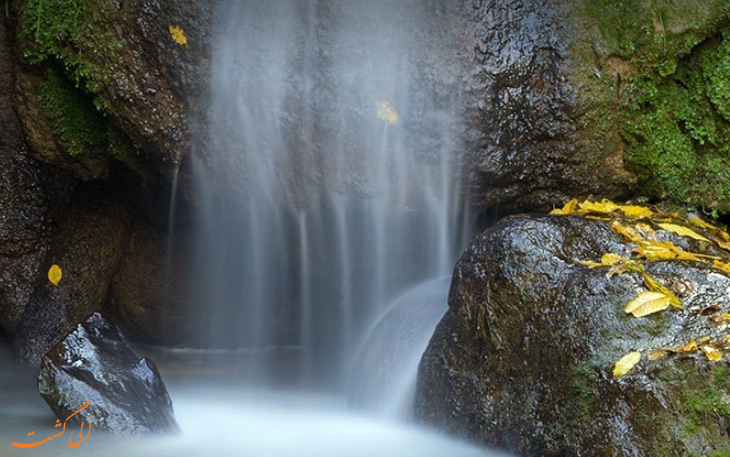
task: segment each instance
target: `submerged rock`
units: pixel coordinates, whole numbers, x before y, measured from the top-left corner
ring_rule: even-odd
[[[140,358],[131,350],[118,330],[98,313],[94,313],[45,355],[42,360],[38,383],[39,392],[59,419],[63,420],[80,409],[87,401],[91,403],[72,418],[77,423],[81,421],[95,429],[102,429],[117,434],[148,434],[178,431],[172,407],[172,403],[159,373],[154,364],[146,358]]]
[[[647,282],[637,270],[607,277],[608,267],[589,268],[578,261],[600,261],[603,254],[612,252],[628,258],[635,246],[612,231],[609,222],[573,216],[522,216],[506,218],[474,240],[456,266],[449,298],[449,310],[436,329],[420,364],[416,400],[416,416],[422,421],[491,447],[505,448],[525,456],[669,456],[708,455],[728,448],[727,434],[730,421],[730,371],[725,354],[730,336],[726,319],[730,308],[730,278],[706,262],[670,260],[644,263],[645,272],[680,298],[684,310],[672,308],[639,319],[625,312],[624,307],[641,292],[647,291]],[[656,239],[672,241],[679,249],[727,258],[710,242],[691,240],[660,229],[656,222],[646,221],[654,226]],[[614,364],[634,350],[642,353],[640,362],[623,377],[613,378]]]

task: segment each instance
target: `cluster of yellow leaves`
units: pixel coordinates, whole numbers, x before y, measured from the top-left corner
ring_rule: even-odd
[[[178,26],[169,25],[169,31],[173,39],[177,44],[182,45],[186,45],[188,40],[182,28]]]
[[[51,283],[55,286],[59,286],[58,285],[62,277],[62,270],[59,265],[53,264],[49,269],[48,274],[48,278]]]
[[[392,104],[386,101],[381,100],[377,102],[377,114],[380,119],[392,125],[397,125],[399,122],[399,116],[397,112]]]
[[[724,251],[730,252],[730,235],[719,228],[697,218],[685,219],[675,213],[654,212],[647,208],[631,205],[619,205],[605,199],[600,202],[585,201],[581,203],[577,199],[573,199],[560,209],[553,210],[550,214],[557,215],[581,215],[591,218],[597,217],[614,219],[611,224],[611,230],[636,246],[632,252],[636,257],[645,261],[684,260],[706,263],[711,259],[714,268],[730,275],[730,263],[721,261],[720,257],[684,251],[670,242],[656,239],[655,228],[669,232],[702,243],[714,244]],[[670,290],[646,273],[640,261],[627,258],[615,253],[605,253],[599,262],[583,261],[579,262],[590,268],[609,267],[608,278],[629,271],[640,272],[648,291],[641,292],[626,305],[625,312],[637,317],[644,317],[664,310],[672,306],[678,309],[684,309],[679,298]],[[710,361],[720,361],[724,354],[714,346],[719,342],[712,343],[707,336],[698,342],[693,339],[680,348],[661,348],[648,351],[647,358],[651,361],[659,359],[669,353],[684,353],[701,351]],[[615,363],[613,375],[616,379],[623,376],[641,361],[642,354],[639,350],[625,355]],[[712,314],[711,318],[730,320],[730,314]],[[722,347],[730,347],[730,336],[726,336]],[[698,233],[697,229],[703,230],[705,234]],[[637,219],[647,219],[646,223]],[[619,219],[624,219],[623,225]]]
[[[569,215],[574,214],[585,215],[589,214],[600,215],[609,215],[615,212],[621,212],[627,217],[632,219],[651,218],[654,213],[649,209],[644,207],[632,205],[619,205],[604,198],[601,202],[593,202],[586,200],[580,204],[576,198],[565,204],[563,208],[551,210],[550,214],[557,215]]]

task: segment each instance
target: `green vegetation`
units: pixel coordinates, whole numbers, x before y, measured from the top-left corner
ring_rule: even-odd
[[[53,127],[54,133],[59,136],[71,155],[77,155],[92,150],[106,152],[109,158],[122,162],[139,172],[145,169],[141,158],[129,139],[110,119],[111,107],[102,93],[104,82],[113,75],[113,71],[89,60],[88,56],[120,52],[124,42],[116,36],[105,19],[110,13],[102,2],[87,0],[29,0],[24,3],[20,16],[20,36],[24,44],[24,56],[30,63],[46,68],[45,80],[40,87],[38,95],[41,108]]]
[[[578,3],[582,21],[586,24],[585,36],[575,41],[573,55],[579,69],[574,82],[580,89],[588,111],[585,116],[589,137],[598,138],[610,147],[624,148],[626,165],[639,176],[639,193],[652,199],[661,199],[680,205],[692,205],[722,212],[730,210],[730,0],[704,0],[681,3],[664,0],[646,2],[639,0],[589,0]],[[588,139],[588,148],[600,148],[593,139]],[[611,136],[609,132],[619,132],[620,137]]]

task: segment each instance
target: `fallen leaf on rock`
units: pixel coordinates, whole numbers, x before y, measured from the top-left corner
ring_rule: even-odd
[[[635,243],[641,243],[642,239],[634,228],[630,226],[624,226],[617,220],[612,223],[611,227],[612,231],[622,236],[628,240]]]
[[[653,228],[649,225],[645,223],[639,223],[635,224],[635,230],[641,237],[645,239],[652,238],[655,236],[655,232]]]
[[[619,209],[619,205],[617,205],[611,201],[604,198],[601,202],[592,202],[587,200],[577,205],[580,213],[586,213],[609,214]]]
[[[709,240],[703,236],[688,228],[680,225],[668,223],[659,223],[658,226],[663,229],[672,232],[681,236],[690,238],[701,241],[709,242]]]
[[[634,219],[646,218],[650,218],[653,216],[653,212],[649,209],[644,207],[632,205],[623,205],[618,207],[619,211],[623,212],[627,217]]]
[[[48,274],[48,278],[51,283],[55,286],[59,286],[58,285],[62,277],[62,270],[59,265],[53,264],[49,269]]]
[[[728,274],[730,274],[730,264],[718,260],[714,260],[712,265],[713,267],[722,271]]]
[[[554,209],[548,214],[555,215],[569,215],[575,213],[578,203],[578,199],[573,199],[568,202],[560,209]]]
[[[613,372],[613,378],[619,378],[623,376],[631,370],[641,359],[641,352],[632,352],[624,356],[618,361],[616,363]]]
[[[708,345],[705,345],[701,347],[702,351],[708,359],[714,361],[718,361],[722,359],[722,355],[718,350],[713,347]]]
[[[676,352],[693,352],[699,349],[696,341],[692,338],[686,345],[678,349]]]
[[[670,304],[675,307],[679,309],[684,309],[679,299],[673,292],[653,278],[646,273],[642,273],[642,277],[649,290],[653,292],[657,292],[670,297]]]
[[[182,28],[178,26],[169,25],[169,31],[173,39],[177,44],[182,45],[186,45],[187,41],[187,38]]]
[[[698,218],[693,217],[688,219],[688,222],[693,225],[699,228],[702,228],[712,230],[719,230],[718,228],[713,225],[706,222]]]
[[[663,310],[670,306],[672,301],[671,297],[659,292],[643,292],[629,302],[625,308],[625,312],[633,314],[636,317],[643,317]]]
[[[659,359],[667,355],[668,351],[667,351],[663,349],[655,349],[650,351],[647,355],[647,356],[650,361],[654,361]]]
[[[675,259],[684,260],[701,261],[698,255],[684,251],[678,248],[672,242],[664,241],[648,240],[644,239],[639,242],[639,246],[635,250],[636,253],[650,261],[674,260]],[[701,256],[705,258],[710,256]]]
[[[606,275],[609,279],[615,276],[631,271],[643,272],[644,270],[643,265],[634,261],[629,261],[617,264],[612,266],[609,270]]]

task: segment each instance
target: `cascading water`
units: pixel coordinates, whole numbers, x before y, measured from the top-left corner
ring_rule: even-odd
[[[337,377],[366,335],[394,297],[422,281],[449,273],[471,225],[463,204],[458,86],[434,88],[432,84],[438,65],[447,65],[459,54],[444,45],[440,52],[424,47],[424,34],[434,33],[444,6],[429,0],[376,1],[252,0],[227,2],[222,8],[212,67],[212,121],[204,152],[194,159],[194,177],[202,215],[196,289],[205,304],[199,320],[205,332],[204,344],[216,347],[300,347],[299,376],[316,369]],[[266,378],[265,362],[250,371]]]

